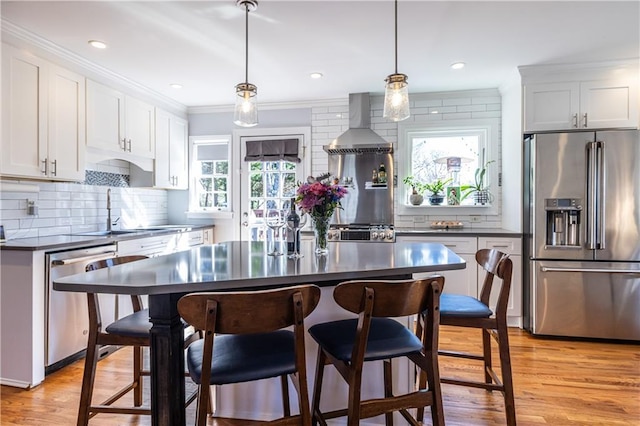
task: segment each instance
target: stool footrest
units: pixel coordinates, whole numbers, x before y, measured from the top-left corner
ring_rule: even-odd
[[[472,354],[464,352],[455,351],[439,350],[437,355],[469,359],[478,360],[484,360],[484,357],[481,355]]]
[[[476,381],[469,381],[457,379],[449,378],[445,378],[443,377],[440,379],[441,383],[473,387],[480,388],[492,391],[492,390],[496,390],[503,391],[504,389],[503,385],[501,384],[480,382]]]

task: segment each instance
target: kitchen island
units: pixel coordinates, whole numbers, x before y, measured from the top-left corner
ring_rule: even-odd
[[[153,324],[151,342],[151,399],[153,425],[185,425],[184,386],[183,328],[177,311],[177,301],[186,293],[201,291],[255,290],[307,283],[313,283],[322,286],[332,286],[342,281],[354,279],[396,279],[411,278],[413,273],[461,269],[466,267],[465,261],[442,244],[432,243],[406,242],[391,244],[348,243],[332,246],[327,256],[316,256],[313,252],[313,241],[304,241],[300,248],[305,257],[295,260],[280,256],[267,256],[267,246],[261,242],[242,242],[234,241],[192,248],[181,252],[67,277],[54,281],[54,289],[64,291],[122,294],[148,294],[151,320]]]

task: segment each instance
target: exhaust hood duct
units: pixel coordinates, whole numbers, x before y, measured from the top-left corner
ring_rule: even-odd
[[[385,140],[371,129],[370,110],[370,97],[369,93],[358,93],[354,94],[349,94],[349,129],[341,135],[335,139],[328,145],[322,147],[329,154],[349,154],[376,153],[385,154],[393,152],[393,145]]]

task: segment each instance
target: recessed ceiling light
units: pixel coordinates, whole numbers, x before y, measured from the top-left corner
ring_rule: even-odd
[[[315,79],[319,79],[323,77],[323,74],[318,72],[314,72],[310,74],[310,78]]]
[[[106,43],[103,42],[98,40],[89,40],[88,42],[92,47],[100,49],[104,49],[107,47]]]
[[[170,87],[176,89],[180,89],[184,87],[182,85],[177,83],[172,83],[174,84],[170,84]]]
[[[451,68],[457,70],[457,69],[461,69],[465,67],[465,63],[463,62],[457,62],[452,64],[451,63]]]

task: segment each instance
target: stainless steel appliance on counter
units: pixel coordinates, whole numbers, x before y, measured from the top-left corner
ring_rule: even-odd
[[[80,293],[74,293],[57,291],[53,289],[53,281],[59,278],[85,272],[86,265],[91,262],[108,258],[115,257],[117,250],[116,243],[103,246],[47,253],[45,258],[47,267],[47,286],[45,294],[46,319],[45,334],[45,370],[47,374],[60,368],[78,358],[86,348],[88,333],[88,314],[87,295]],[[115,320],[116,312],[116,299],[114,295],[100,295],[101,314],[103,326],[106,326]]]
[[[640,340],[640,132],[635,130],[618,130],[525,135],[524,220],[525,254],[531,262],[525,262],[525,325],[533,334],[631,340]]]
[[[395,235],[393,227],[394,214],[393,210],[394,184],[393,145],[370,129],[370,99],[367,93],[349,94],[349,129],[323,148],[329,155],[328,172],[348,188],[348,194],[341,200],[342,208],[335,211],[328,237],[332,242],[347,241],[395,242]],[[385,170],[381,178],[379,174],[380,170]]]

